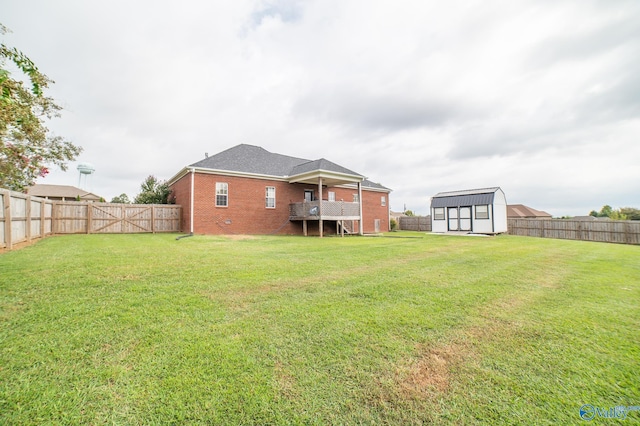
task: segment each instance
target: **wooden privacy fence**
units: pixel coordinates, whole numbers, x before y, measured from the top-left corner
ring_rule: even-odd
[[[422,231],[431,232],[431,225],[430,216],[410,216],[408,217],[400,217],[398,225],[400,230]]]
[[[508,219],[508,234],[515,235],[549,238],[567,239],[602,242],[632,244],[640,244],[640,221],[598,220],[588,221],[561,219]]]
[[[0,189],[0,248],[12,249],[12,245],[55,234],[94,233],[137,233],[180,232],[182,208],[178,205],[115,204],[105,203],[52,201],[16,192]]]
[[[11,249],[14,244],[38,238],[42,238],[52,233],[52,223],[53,201],[42,199],[11,191],[0,189],[0,248],[6,248]]]

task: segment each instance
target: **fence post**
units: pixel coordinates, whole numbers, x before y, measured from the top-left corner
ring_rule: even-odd
[[[58,224],[57,216],[56,212],[57,204],[59,204],[55,201],[52,202],[51,221],[51,234],[54,235],[57,233],[59,227]]]
[[[46,204],[44,199],[40,199],[40,238],[44,239],[45,237],[45,208]]]
[[[25,212],[26,219],[25,226],[25,233],[26,241],[31,243],[31,196],[27,195],[26,199]]]
[[[120,228],[121,228],[120,232],[123,233],[124,233],[125,229],[126,209],[125,204],[122,204],[121,207],[121,215]]]
[[[4,222],[5,232],[5,242],[7,250],[12,250],[12,228],[11,205],[11,196],[9,191],[3,191],[4,203],[4,216],[5,224]]]
[[[88,202],[86,202],[87,208],[87,228],[86,233],[89,234],[91,233],[92,223],[92,218],[93,212],[92,203]]]
[[[577,227],[576,238],[578,240],[582,240],[582,225],[581,221],[578,221]]]

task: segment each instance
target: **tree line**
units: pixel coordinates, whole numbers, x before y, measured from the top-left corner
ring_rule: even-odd
[[[617,209],[613,209],[610,205],[605,205],[598,211],[592,210],[588,215],[595,217],[604,217],[615,220],[640,220],[640,209],[629,207],[625,207]]]

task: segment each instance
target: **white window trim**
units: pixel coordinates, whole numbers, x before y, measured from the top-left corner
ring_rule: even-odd
[[[275,209],[276,207],[276,188],[273,186],[267,186],[265,189],[265,208],[270,209]],[[272,189],[273,191],[272,197],[269,196],[269,190]],[[271,199],[273,200],[273,204],[271,207],[269,204],[269,200]]]
[[[216,182],[215,199],[215,206],[218,207],[228,207],[229,203],[229,192],[228,183],[224,182]],[[225,196],[225,204],[220,204],[218,203],[218,199],[219,195],[221,197]]]
[[[440,207],[438,208],[434,208],[434,220],[445,220],[445,209],[444,207]],[[441,211],[441,215],[438,215],[438,211]]]
[[[490,218],[489,215],[489,205],[476,205],[474,211],[475,209],[475,219],[482,220],[487,220]],[[478,207],[486,207],[486,216],[482,216],[482,217],[478,215]]]

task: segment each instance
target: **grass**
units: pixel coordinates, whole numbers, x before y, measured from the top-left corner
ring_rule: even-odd
[[[468,238],[401,232],[382,238],[225,237],[199,236],[175,241],[175,235],[82,235],[49,238],[29,247],[0,255],[0,424],[423,424],[565,424],[582,422],[578,411],[583,404],[605,407],[640,405],[638,371],[640,359],[640,247],[520,237]],[[640,420],[640,412],[629,412],[628,419]]]

